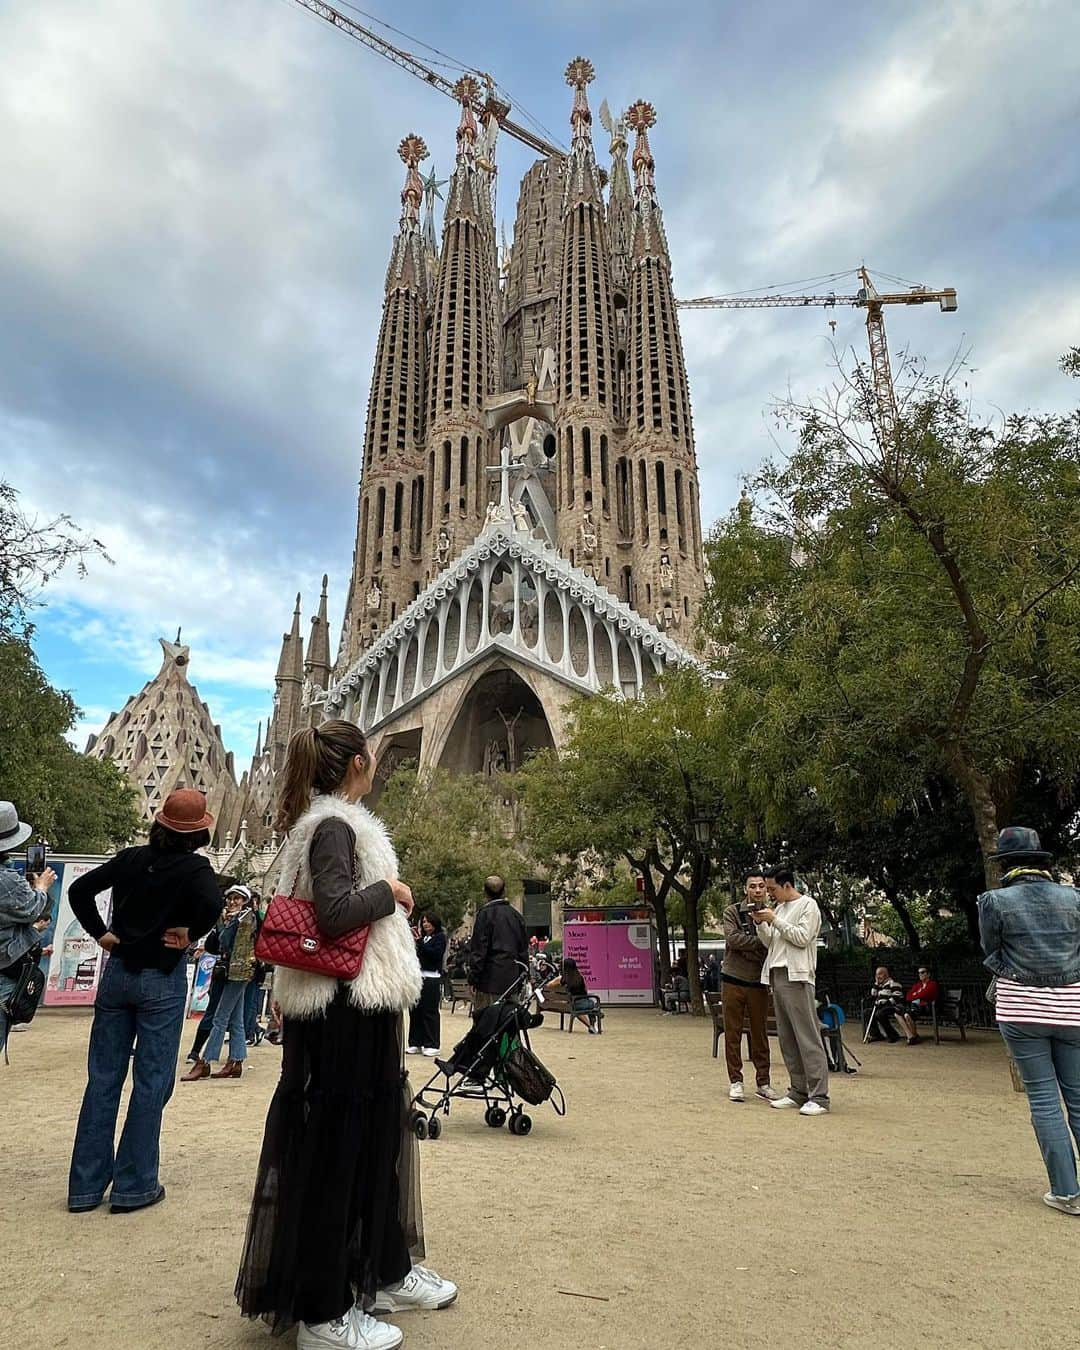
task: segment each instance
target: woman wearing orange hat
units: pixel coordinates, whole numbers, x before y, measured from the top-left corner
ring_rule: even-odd
[[[77,920],[108,954],[98,989],[88,1055],[88,1080],[80,1113],[69,1178],[68,1207],[73,1213],[97,1209],[111,1184],[111,1213],[131,1212],[157,1203],[166,1196],[158,1174],[161,1115],[172,1093],[187,996],[185,952],[190,940],[206,933],[220,914],[221,896],[212,866],[197,850],[209,843],[212,822],[204,794],[192,788],[171,792],[151,827],[148,845],[123,850],[72,884],[68,896]],[[114,1137],[120,1099],[129,1066],[133,1063],[133,1085],[122,1135],[114,1153]],[[97,909],[96,896],[112,888],[111,920],[107,926]]]

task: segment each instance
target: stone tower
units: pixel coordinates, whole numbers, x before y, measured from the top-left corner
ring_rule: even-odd
[[[357,550],[338,659],[325,700],[325,715],[353,719],[370,735],[383,777],[402,756],[456,771],[490,773],[519,766],[530,750],[562,743],[569,697],[613,687],[626,698],[640,696],[667,667],[693,663],[693,623],[703,584],[697,472],[684,359],[648,134],[656,115],[641,101],[616,118],[601,106],[611,154],[610,182],[595,161],[587,88],[595,76],[590,61],[577,57],[565,71],[572,93],[570,152],[533,163],[520,184],[512,246],[497,257],[491,195],[498,111],[468,75],[457,84],[461,113],[439,247],[432,212],[439,180],[412,180],[421,150],[402,150],[409,172],[384,309],[365,447]],[[402,343],[403,308],[422,317],[425,343]],[[421,422],[414,413],[417,369],[426,396]],[[626,159],[630,131],[636,135],[632,185]],[[421,193],[426,203],[422,225],[415,220]]]
[[[586,88],[595,76],[591,62],[577,57],[567,68],[566,81],[575,90],[571,116],[572,140],[563,181],[562,216],[563,249],[558,287],[556,327],[558,486],[558,548],[571,562],[606,586],[612,578],[612,560],[617,558],[611,491],[612,437],[618,421],[614,305],[601,176],[594,153]]]
[[[628,517],[635,464],[638,494],[634,557],[635,602],[667,630],[690,631],[690,620],[703,591],[697,474],[688,384],[672,283],[669,251],[654,182],[654,163],[647,132],[657,121],[653,106],[640,100],[627,109],[627,124],[637,133],[634,153],[635,195],[630,246],[630,282],[625,410],[627,456],[620,460],[618,491]]]
[[[120,712],[111,714],[100,734],[90,737],[86,753],[95,758],[112,760],[124,773],[136,792],[147,828],[169,793],[179,787],[196,787],[207,795],[208,809],[214,817],[214,840],[219,841],[236,828],[241,796],[234,775],[233,755],[223,747],[220,727],[214,724],[208,707],[188,679],[189,647],[180,643],[178,633],[175,644],[159,638],[164,658],[158,674],[137,694],[131,696]]]
[[[424,475],[423,450],[425,395],[425,325],[427,317],[428,266],[420,222],[420,205],[424,190],[417,166],[429,154],[422,138],[409,134],[397,150],[406,167],[406,181],[401,194],[402,212],[386,275],[384,303],[368,409],[355,549],[341,656],[353,661],[363,646],[419,593],[422,572],[423,518],[431,480]]]
[[[480,530],[488,498],[485,471],[491,461],[489,435],[484,418],[485,401],[496,391],[499,366],[495,237],[490,190],[495,169],[487,155],[494,149],[490,131],[485,129],[482,142],[473,105],[480,89],[473,77],[463,76],[455,86],[462,108],[457,135],[456,163],[448,187],[441,248],[433,294],[427,397],[427,479],[430,484],[424,554],[424,574],[429,580]]]

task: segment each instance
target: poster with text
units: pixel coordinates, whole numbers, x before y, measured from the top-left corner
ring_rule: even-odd
[[[49,863],[59,875],[59,897],[55,907],[55,923],[52,953],[48,967],[44,1002],[46,1006],[84,1006],[93,1004],[104,961],[106,955],[73,915],[68,897],[70,886],[76,879],[95,869],[103,859],[60,859],[53,858]],[[97,907],[103,921],[108,924],[111,912],[111,891],[105,891],[97,896]]]
[[[565,924],[564,930],[564,954],[576,962],[590,993],[605,1003],[646,1005],[654,1002],[653,956],[654,930],[649,922],[615,922],[599,923],[587,920]]]

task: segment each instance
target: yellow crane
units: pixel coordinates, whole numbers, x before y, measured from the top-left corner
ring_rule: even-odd
[[[914,305],[937,302],[942,312],[956,312],[957,294],[955,288],[948,287],[936,290],[919,285],[897,292],[879,292],[864,265],[856,271],[862,284],[855,294],[769,295],[753,296],[701,297],[676,301],[679,307],[685,309],[731,308],[735,309],[821,306],[826,308],[847,305],[865,309],[872,378],[882,444],[888,446],[895,441],[899,418],[885,332],[884,307],[891,304]]]

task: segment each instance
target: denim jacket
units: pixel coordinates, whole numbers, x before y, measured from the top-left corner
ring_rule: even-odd
[[[51,903],[48,893],[33,889],[18,871],[4,863],[0,868],[0,972],[12,965],[39,943],[40,937],[32,923],[49,909]]]
[[[1021,876],[1018,880],[999,889],[982,894],[978,901],[981,944],[985,954],[984,964],[997,975],[1024,984],[1036,986],[1061,986],[1080,982],[1080,893],[1074,888],[1038,878]]]

